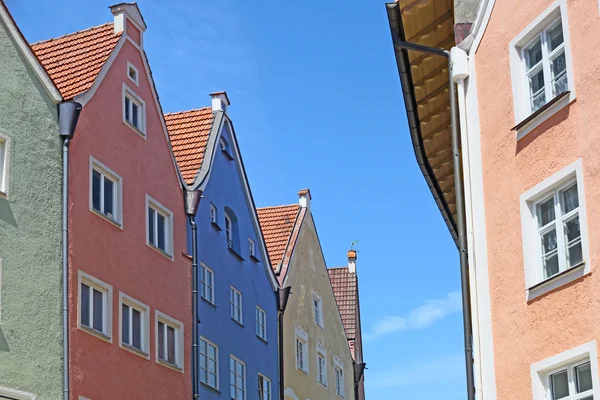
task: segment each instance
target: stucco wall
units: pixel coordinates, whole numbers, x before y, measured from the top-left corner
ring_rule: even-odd
[[[454,16],[455,24],[466,23],[470,23],[474,22],[479,5],[481,2],[481,0],[454,0]]]
[[[0,198],[0,387],[9,387],[35,394],[38,399],[59,399],[62,391],[61,242],[61,141],[58,135],[56,106],[50,101],[41,85],[7,33],[7,27],[0,22],[0,134],[10,137],[9,199]],[[2,341],[2,332],[6,340]]]
[[[530,373],[531,364],[600,337],[600,290],[600,276],[597,272],[600,202],[599,170],[600,131],[599,124],[600,94],[596,87],[598,80],[598,54],[595,48],[600,32],[598,2],[594,0],[571,0],[567,1],[569,28],[577,99],[518,142],[514,130],[513,100],[508,50],[509,42],[554,2],[548,0],[496,1],[492,15],[475,58],[481,130],[481,145],[486,216],[488,256],[495,366],[498,399],[531,398],[532,388]],[[582,157],[590,251],[591,274],[529,302],[526,301],[519,197],[523,192]]]
[[[220,393],[205,385],[201,385],[201,398],[208,399],[229,398],[230,383],[229,364],[230,354],[246,363],[246,395],[248,399],[256,398],[258,389],[258,372],[272,380],[272,400],[278,399],[278,369],[277,312],[275,291],[268,279],[259,242],[260,236],[251,219],[251,207],[246,196],[237,161],[231,159],[217,149],[211,169],[210,179],[207,185],[197,214],[199,259],[214,271],[214,286],[215,306],[200,297],[199,304],[199,334],[218,346],[219,389]],[[227,246],[224,211],[225,207],[231,209],[237,218],[238,229],[239,253],[243,260],[230,251]],[[243,326],[232,320],[230,312],[230,284],[242,293],[242,316]],[[267,343],[256,336],[256,304],[267,312]],[[210,221],[210,206],[211,202],[217,209],[217,222],[222,230],[218,230]],[[258,263],[249,258],[248,237],[254,240]],[[221,132],[231,147],[232,138],[223,131]]]
[[[345,386],[345,399],[354,399],[352,358],[331,285],[312,216],[310,212],[305,217],[292,257],[284,286],[291,286],[292,290],[284,317],[284,383],[287,399],[290,388],[297,398],[289,396],[291,400],[320,399],[337,399],[336,392],[333,357],[338,356],[344,364]],[[308,334],[308,374],[296,368],[295,327],[300,325]],[[327,351],[328,390],[319,384],[317,378],[316,342],[321,342]],[[312,299],[313,291],[322,298],[323,306],[324,330],[314,322]]]

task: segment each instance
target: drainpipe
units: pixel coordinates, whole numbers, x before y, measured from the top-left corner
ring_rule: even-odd
[[[62,290],[63,336],[63,400],[69,400],[69,329],[68,286],[68,257],[69,253],[68,242],[68,186],[69,148],[70,142],[73,138],[82,107],[80,103],[71,101],[60,103],[58,108],[59,120],[59,134],[63,139],[63,158],[62,181],[63,190],[62,193],[62,212],[63,216],[62,225]]]
[[[359,399],[359,389],[360,383],[364,373],[364,371],[366,368],[366,363],[362,362],[364,363],[354,363],[353,367],[354,377],[354,385],[355,399],[357,400],[361,400],[363,399]]]
[[[468,400],[475,400],[473,345],[472,347],[472,325],[471,310],[470,287],[467,246],[466,241],[464,204],[460,146],[460,135],[457,118],[457,103],[454,79],[465,79],[454,74],[454,63],[455,47],[452,51],[406,42],[395,36],[393,45],[397,48],[442,56],[448,58],[449,90],[451,119],[453,164],[457,214],[458,247],[459,251],[462,295],[463,321],[466,375]]]
[[[199,353],[198,340],[198,279],[197,228],[195,220],[196,215],[202,195],[202,190],[186,190],[184,194],[185,211],[191,227],[192,237],[192,322],[192,382],[193,400],[199,399],[198,360]]]
[[[288,302],[289,296],[291,293],[291,286],[287,286],[283,288],[278,287],[277,292],[278,316],[278,330],[279,358],[279,385],[280,393],[279,400],[284,400],[284,363],[283,354],[284,349],[283,344],[283,339],[284,335],[283,328],[283,318],[286,307]]]

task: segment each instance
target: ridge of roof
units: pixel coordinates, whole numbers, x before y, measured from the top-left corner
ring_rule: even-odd
[[[284,205],[272,206],[258,207],[257,210],[262,210],[271,209],[288,207],[292,207],[294,206],[299,207],[299,204],[295,203],[293,203],[291,204]]]
[[[114,22],[106,22],[106,23],[98,25],[93,26],[82,30],[77,30],[79,31],[69,33],[59,36],[39,41],[32,43],[30,43],[30,46],[35,46],[47,43],[56,40],[62,39],[79,34],[94,30],[95,29],[103,28],[109,25],[114,25]]]
[[[206,106],[204,107],[196,108],[188,110],[177,111],[173,112],[164,113],[164,116],[174,116],[180,114],[190,113],[192,112],[203,111],[209,109],[212,111],[212,110],[211,106]]]
[[[328,270],[345,269],[347,269],[350,267],[346,266],[339,266],[337,267],[328,267]]]

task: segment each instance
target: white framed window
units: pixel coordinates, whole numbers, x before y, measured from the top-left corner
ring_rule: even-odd
[[[271,380],[259,373],[258,376],[258,400],[271,400],[271,392],[272,388],[271,384]]]
[[[322,301],[321,297],[314,292],[312,294],[313,309],[313,313],[314,321],[319,327],[324,328],[323,314]]]
[[[199,341],[200,351],[200,382],[218,390],[219,386],[218,354],[218,346],[207,339],[201,336]]]
[[[122,178],[112,170],[107,167],[90,155],[90,181],[89,206],[91,211],[100,216],[115,224],[122,229]]]
[[[78,282],[79,294],[78,298],[79,312],[78,327],[82,330],[112,343],[112,286],[80,270],[78,273]]]
[[[266,321],[266,311],[257,305],[256,308],[256,335],[260,338],[266,341],[267,340]]]
[[[596,349],[596,340],[561,353],[531,365],[531,372],[533,400],[590,400],[600,395]]]
[[[145,304],[121,292],[119,293],[120,313],[119,321],[120,325],[120,347],[133,352],[146,358],[149,358],[149,340],[150,342],[149,332],[150,328],[149,307]]]
[[[210,217],[211,223],[216,224],[217,224],[217,209],[215,205],[211,203],[210,206]]]
[[[127,61],[127,75],[130,81],[131,81],[137,86],[139,86],[139,75],[138,70],[131,62]]]
[[[552,115],[575,99],[575,93],[568,24],[566,0],[558,0],[527,26],[509,45],[515,116],[517,127],[517,138],[519,139],[538,126]],[[545,111],[531,120],[526,119],[547,104]],[[560,94],[569,92],[568,95],[560,96]]]
[[[137,133],[144,138],[146,137],[145,130],[145,121],[146,117],[145,106],[145,102],[123,83],[122,95],[123,99],[123,122],[130,127]]]
[[[233,248],[233,223],[231,218],[226,212],[225,217],[225,228],[227,243],[229,248]]]
[[[342,361],[338,357],[334,357],[334,369],[335,377],[336,391],[336,395],[342,398],[346,397],[345,396],[345,377],[343,365]]]
[[[296,368],[308,374],[309,373],[308,358],[308,335],[304,329],[300,326],[296,326],[295,333],[295,344],[296,364]]]
[[[153,248],[159,250],[161,254],[165,255],[172,259],[173,251],[173,216],[172,212],[148,195],[146,195],[147,244]]]
[[[246,364],[234,356],[232,354],[230,357],[230,398],[233,400],[245,400],[246,388]]]
[[[248,241],[249,255],[253,257],[255,257],[255,242],[249,237],[248,236]]]
[[[243,324],[243,310],[242,293],[232,286],[230,286],[230,309],[231,313],[230,314],[232,319],[241,324]]]
[[[0,134],[0,195],[6,196],[8,193],[9,167],[9,159],[10,139],[6,136]]]
[[[325,347],[319,342],[317,342],[316,350],[317,370],[317,380],[319,384],[326,388],[328,387],[327,366],[327,355]]]
[[[583,181],[582,162],[578,160],[559,171],[521,195],[521,219],[523,239],[523,248],[528,301],[532,299],[582,276],[590,271],[589,258],[589,251]]]
[[[202,298],[213,304],[215,303],[214,294],[214,274],[213,270],[203,263],[200,263],[200,294]]]
[[[156,311],[156,362],[167,367],[183,372],[184,358],[184,353],[183,349],[184,343],[184,327],[183,323],[157,310]]]

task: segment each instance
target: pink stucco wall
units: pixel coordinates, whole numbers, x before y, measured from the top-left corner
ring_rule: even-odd
[[[600,36],[598,0],[568,0],[567,5],[577,99],[537,129],[517,142],[514,130],[513,100],[508,50],[509,44],[523,29],[552,4],[553,0],[537,0],[519,1],[497,0],[490,20],[475,58],[481,128],[481,148],[482,154],[493,338],[498,400],[531,399],[532,387],[530,373],[531,364],[600,337],[600,279],[594,262],[599,259],[600,215],[600,112],[600,92],[597,87],[600,55],[595,47]],[[584,182],[592,273],[528,303],[525,298],[525,283],[519,195],[579,158],[583,161]]]
[[[189,351],[191,340],[191,262],[182,254],[186,252],[186,225],[181,189],[165,135],[140,53],[127,41],[94,96],[84,108],[71,146],[70,179],[70,315],[71,399],[77,400],[79,395],[92,399],[182,399],[191,397],[191,387],[189,375]],[[79,270],[112,285],[112,344],[91,335],[77,328],[78,312],[78,274]],[[90,155],[120,175],[123,182],[123,226],[122,230],[89,211]],[[120,291],[150,306],[150,360],[143,358],[119,347],[119,295]],[[155,313],[156,309],[184,323],[184,372],[179,372],[156,363]],[[174,262],[146,245],[146,221],[145,198],[147,193],[174,213]],[[123,82],[146,101],[146,141],[122,122],[122,86]],[[139,89],[126,77],[127,61],[132,62],[139,71]]]

